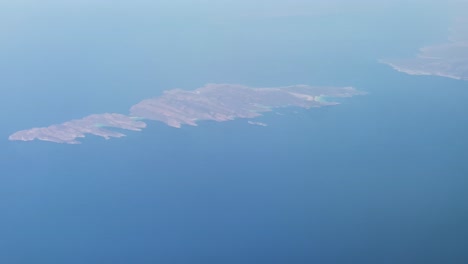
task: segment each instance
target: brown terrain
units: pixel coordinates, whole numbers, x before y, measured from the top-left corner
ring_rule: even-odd
[[[115,136],[116,138],[125,136],[124,134],[107,129],[105,128],[117,128],[136,131],[139,131],[147,126],[144,122],[135,120],[131,117],[119,114],[107,114],[94,114],[81,119],[68,121],[62,124],[39,128],[34,128],[17,132],[13,134],[8,138],[11,140],[15,140],[30,141],[35,139],[60,143],[77,144],[81,143],[75,139],[85,137],[85,134],[91,134],[108,139]]]
[[[108,139],[112,137],[121,137],[125,134],[111,130],[113,128],[138,131],[147,126],[142,120],[153,120],[163,122],[170,126],[179,128],[183,125],[196,126],[198,121],[211,120],[220,122],[243,118],[255,118],[275,108],[296,106],[294,107],[308,108],[325,106],[338,104],[333,102],[325,102],[319,97],[349,97],[365,93],[350,87],[317,87],[301,85],[273,88],[253,88],[241,85],[221,84],[209,84],[201,88],[191,91],[177,89],[166,91],[162,96],[144,100],[130,108],[130,115],[112,114],[94,114],[81,119],[68,121],[62,124],[39,128],[34,128],[17,132],[9,136],[10,140],[30,141],[35,139],[59,143],[78,144],[77,138],[81,138],[88,134],[99,136]]]

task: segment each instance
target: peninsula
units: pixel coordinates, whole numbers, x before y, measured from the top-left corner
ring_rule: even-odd
[[[273,88],[254,88],[242,85],[224,84],[209,84],[203,87],[191,91],[176,89],[167,91],[158,97],[144,100],[130,108],[130,115],[125,115],[113,113],[95,114],[79,119],[47,127],[35,128],[19,131],[11,135],[8,139],[23,141],[39,140],[71,144],[79,144],[78,138],[83,138],[87,134],[100,136],[106,139],[125,136],[125,135],[112,129],[119,129],[139,131],[147,126],[143,120],[151,120],[163,122],[172,127],[179,128],[183,125],[197,126],[200,121],[210,120],[220,122],[243,118],[255,118],[276,108],[287,107],[293,107],[310,108],[335,105],[339,103],[322,100],[325,97],[329,98],[338,97],[349,97],[366,93],[350,87],[317,87],[305,85],[297,85]]]
[[[445,77],[462,80],[468,80],[468,19],[459,19],[451,30],[450,38],[447,42],[435,45],[422,47],[416,57],[405,59],[399,59],[381,60],[380,62],[388,65],[398,71],[413,75],[431,75]]]

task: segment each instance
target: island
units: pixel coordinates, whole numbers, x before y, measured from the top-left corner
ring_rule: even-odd
[[[366,93],[351,87],[326,87],[299,85],[271,88],[257,88],[232,84],[208,84],[193,91],[175,89],[164,92],[161,96],[144,100],[131,107],[128,115],[113,113],[95,114],[82,118],[55,125],[18,131],[10,136],[8,140],[17,141],[26,141],[39,140],[70,144],[79,144],[78,138],[83,138],[87,134],[99,136],[105,139],[123,137],[123,133],[115,131],[114,129],[139,131],[148,125],[143,120],[150,120],[163,122],[169,126],[179,128],[183,125],[197,126],[199,121],[215,121],[220,122],[243,118],[251,119],[262,115],[262,113],[269,112],[276,108],[287,107],[298,107],[307,109],[317,107],[337,105],[338,103],[325,100],[323,98],[351,97],[357,95],[362,95]],[[250,124],[263,125],[259,122],[249,122]]]
[[[257,126],[261,126],[265,127],[269,125],[267,124],[262,122],[254,121],[247,121],[247,123],[253,125]]]
[[[396,59],[380,60],[380,62],[388,65],[398,71],[412,75],[431,75],[451,78],[461,80],[468,80],[468,19],[458,19],[451,31],[451,33],[448,41],[444,43],[424,47],[420,48],[419,52],[416,57],[405,59]]]

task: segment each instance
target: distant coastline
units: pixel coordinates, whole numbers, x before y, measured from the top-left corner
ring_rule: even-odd
[[[380,63],[386,64],[395,70],[401,72],[411,75],[430,75],[462,80],[468,80],[468,19],[459,19],[451,30],[451,34],[448,41],[444,43],[424,47],[420,49],[418,54],[414,58],[398,59],[391,59],[379,60]]]
[[[436,76],[454,79],[459,80],[468,80],[468,76],[464,77],[459,76],[455,75],[445,72],[435,70],[431,71],[429,70],[425,70],[421,68],[413,67],[408,67],[403,64],[405,63],[392,62],[384,60],[379,60],[379,63],[385,64],[389,66],[393,69],[399,72],[405,73],[409,75],[424,76]],[[424,64],[423,62],[420,63]]]

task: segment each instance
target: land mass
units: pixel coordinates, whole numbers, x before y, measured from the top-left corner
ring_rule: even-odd
[[[468,19],[459,19],[456,23],[455,27],[451,29],[450,39],[445,43],[424,47],[420,49],[416,57],[405,59],[398,59],[382,60],[379,62],[387,64],[397,71],[403,72],[412,75],[431,75],[445,77],[462,80],[468,80]]]
[[[232,120],[239,118],[254,118],[279,107],[294,107],[309,108],[336,105],[336,102],[323,101],[323,97],[331,98],[336,97],[349,97],[366,93],[350,87],[317,87],[305,85],[300,85],[272,88],[254,88],[240,85],[226,84],[209,84],[201,88],[191,91],[176,89],[167,91],[158,97],[144,100],[130,108],[130,115],[125,115],[113,113],[95,114],[79,119],[47,127],[35,128],[19,131],[11,135],[8,139],[23,141],[41,140],[59,143],[79,144],[78,138],[83,138],[87,134],[100,136],[106,139],[126,136],[111,129],[118,129],[139,131],[147,126],[143,120],[161,121],[172,127],[179,128],[183,125],[196,126],[199,121],[210,120],[220,122]]]
[[[253,121],[249,121],[246,123],[257,126],[261,126],[265,127],[269,125],[268,124],[261,122]]]

